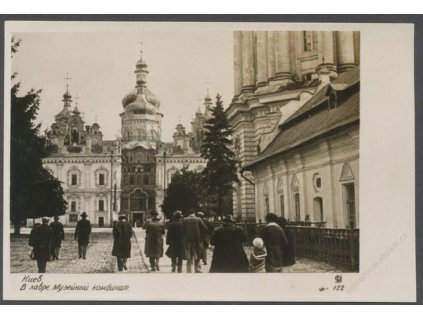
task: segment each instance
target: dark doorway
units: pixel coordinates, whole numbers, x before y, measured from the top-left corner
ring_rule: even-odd
[[[98,217],[98,223],[99,227],[104,227],[104,222],[105,224],[104,220],[104,217]]]

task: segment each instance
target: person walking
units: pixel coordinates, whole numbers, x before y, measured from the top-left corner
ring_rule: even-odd
[[[267,223],[265,227],[262,230],[260,236],[263,240],[267,251],[266,264],[266,272],[282,272],[283,261],[284,255],[284,251],[288,243],[286,236],[283,230],[277,223],[277,217],[274,213],[270,213],[266,215],[265,219]]]
[[[128,221],[128,217],[123,214],[118,217],[119,220],[114,226],[112,231],[114,240],[113,242],[112,255],[117,257],[117,263],[118,271],[123,271],[123,269],[127,270],[127,259],[131,257],[131,239],[133,235],[133,231],[131,226]]]
[[[184,232],[183,234],[182,211],[175,211],[173,214],[173,218],[170,223],[169,221],[168,228],[166,239],[166,244],[169,246],[165,254],[171,259],[172,272],[182,273],[183,255],[183,243],[182,243]]]
[[[146,229],[145,254],[149,259],[150,265],[153,272],[157,270],[158,271],[160,270],[159,265],[159,261],[163,254],[163,236],[165,233],[165,229],[163,224],[159,223],[160,219],[159,215],[154,215],[151,219],[151,221],[147,224]]]
[[[54,216],[54,222],[50,223],[50,227],[52,230],[53,236],[52,234],[51,250],[51,254],[52,260],[59,260],[59,255],[62,241],[65,239],[65,235],[63,225],[59,220],[59,216]]]
[[[201,241],[202,239],[202,246],[203,244],[201,259],[204,265],[207,265],[207,254],[210,243],[210,239],[214,229],[212,224],[205,218],[205,214],[202,212],[197,212],[196,215],[198,217],[202,220],[206,227],[206,231],[202,232],[202,236]]]
[[[226,215],[223,220],[223,225],[215,230],[211,238],[210,244],[215,246],[214,247],[210,271],[212,273],[227,273],[248,272],[249,265],[247,256],[244,250],[243,245],[247,240],[246,236],[240,227],[236,226],[234,221],[232,215]]]
[[[183,231],[184,235],[183,240],[183,248],[184,256],[187,261],[187,272],[190,273],[192,272],[192,266],[194,263],[194,269],[197,274],[201,272],[200,264],[200,260],[202,256],[203,248],[202,238],[207,229],[206,225],[204,223],[199,217],[195,216],[195,212],[191,212],[191,214],[183,220]]]
[[[89,220],[87,220],[87,216],[88,216],[86,212],[84,212],[80,215],[82,219],[78,221],[76,227],[75,231],[74,238],[78,243],[78,250],[79,258],[83,258],[84,260],[86,259],[86,255],[89,242],[89,237],[91,233],[92,228]]]
[[[283,252],[284,253],[283,262],[283,266],[282,271],[285,273],[289,273],[293,272],[293,265],[296,263],[295,258],[295,247],[294,238],[292,230],[287,227],[288,223],[288,221],[283,217],[279,217],[277,220],[277,224],[282,228],[286,236],[287,240],[287,244]]]
[[[33,247],[33,258],[37,261],[38,273],[46,273],[46,267],[47,263],[50,259],[50,251],[53,232],[49,225],[48,226],[49,220],[48,218],[42,218],[42,224],[36,226],[35,225],[30,234],[29,241],[29,245]]]

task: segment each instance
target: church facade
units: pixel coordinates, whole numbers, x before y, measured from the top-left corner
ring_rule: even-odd
[[[208,162],[201,157],[201,152],[205,129],[204,124],[211,117],[212,99],[207,95],[204,100],[204,110],[199,106],[191,125],[191,131],[187,132],[182,124],[177,125],[172,142],[162,142],[161,127],[163,115],[160,111],[160,101],[147,86],[148,66],[142,56],[135,65],[135,88],[122,99],[121,126],[121,137],[117,140],[104,140],[99,124],[86,125],[77,106],[72,109],[72,97],[67,88],[63,101],[63,108],[56,116],[47,137],[50,141],[52,152],[43,162],[45,168],[61,181],[68,204],[67,214],[60,219],[66,226],[74,226],[82,212],[86,212],[92,224],[99,227],[110,226],[120,212],[126,213],[131,223],[141,224],[155,212],[160,213],[166,189],[175,173],[183,168],[201,172]]]
[[[119,141],[104,140],[99,124],[86,125],[76,105],[72,111],[72,97],[67,88],[63,101],[64,103],[63,109],[55,116],[55,121],[47,134],[51,144],[51,155],[43,160],[44,167],[61,182],[64,190],[64,197],[68,204],[66,215],[61,217],[61,222],[68,226],[75,226],[81,212],[86,212],[91,223],[98,227],[111,226],[112,221],[116,220],[120,202],[121,182],[121,147]]]
[[[204,124],[211,116],[212,100],[208,94],[204,100],[204,112],[199,107],[191,124],[191,132],[186,132],[185,128],[182,124],[178,124],[173,135],[173,142],[163,143],[156,157],[156,164],[157,202],[156,200],[157,211],[161,211],[161,206],[163,202],[166,189],[172,180],[172,176],[177,172],[183,169],[193,170],[200,173],[207,165],[207,160],[201,157],[201,153],[204,137],[205,129]]]
[[[360,42],[359,33],[350,31],[335,32],[329,31],[239,31],[234,33],[234,76],[235,95],[226,113],[233,130],[234,149],[240,163],[240,185],[235,187],[233,209],[236,217],[244,220],[262,222],[267,213],[273,212],[298,224],[309,223],[334,228],[356,228],[359,223],[359,142]]]

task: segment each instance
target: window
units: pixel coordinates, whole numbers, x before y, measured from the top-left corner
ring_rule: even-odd
[[[102,173],[100,173],[99,176],[99,185],[105,185],[105,175]]]
[[[300,196],[298,192],[294,194],[295,210],[295,217],[297,222],[301,220],[300,207]]]
[[[269,197],[266,196],[265,199],[265,205],[266,213],[270,213],[269,201]]]
[[[133,185],[135,182],[135,178],[132,174],[129,179],[131,185]]]
[[[144,184],[147,185],[150,183],[150,179],[148,175],[144,175],[143,180]]]
[[[76,201],[71,201],[71,212],[76,212]]]
[[[77,174],[72,174],[71,177],[71,185],[77,185]]]
[[[285,217],[284,199],[284,196],[282,195],[280,195],[280,206],[281,216],[284,217]]]
[[[74,223],[78,221],[78,215],[76,214],[69,214],[69,221],[70,223]]]
[[[317,48],[317,33],[313,31],[303,31],[303,48],[304,52],[311,52],[316,50]]]
[[[351,228],[355,228],[356,226],[355,203],[355,193],[354,184],[346,184],[344,186],[345,200],[347,216],[347,223],[348,221],[347,227]]]
[[[99,200],[98,203],[98,210],[100,211],[104,211],[104,200]]]

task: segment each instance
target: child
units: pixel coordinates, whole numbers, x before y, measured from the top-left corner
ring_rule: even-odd
[[[262,239],[260,238],[255,238],[253,241],[253,251],[250,257],[249,268],[249,272],[260,273],[264,273],[266,272],[265,267],[265,259],[267,255],[266,249],[264,247],[264,243]]]

